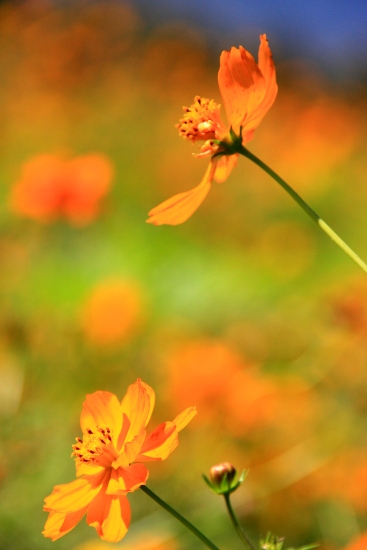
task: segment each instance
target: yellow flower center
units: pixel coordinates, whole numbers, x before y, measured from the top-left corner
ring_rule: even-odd
[[[112,445],[114,450],[111,429],[107,426],[96,425],[93,429],[88,428],[82,439],[78,437],[76,439],[77,443],[72,445],[73,451],[72,456],[74,456],[77,461],[83,463],[92,464],[100,461],[96,460],[106,451],[108,446]],[[111,450],[110,446],[109,450]]]
[[[219,111],[220,107],[215,101],[197,96],[194,99],[194,103],[189,107],[183,107],[184,115],[176,126],[179,130],[179,134],[183,137],[194,142],[198,140],[206,140],[218,137],[218,132],[220,129],[220,120]]]

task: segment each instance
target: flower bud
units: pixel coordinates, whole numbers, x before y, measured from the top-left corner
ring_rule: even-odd
[[[237,472],[233,465],[229,462],[225,462],[212,466],[209,471],[209,477],[211,481],[214,485],[219,486],[223,480],[226,475],[226,481],[230,484],[233,480]]]
[[[237,471],[232,464],[228,462],[224,462],[211,467],[209,473],[209,479],[203,474],[204,479],[209,486],[215,493],[224,495],[229,494],[236,490],[244,480],[248,472],[244,470],[238,478]]]

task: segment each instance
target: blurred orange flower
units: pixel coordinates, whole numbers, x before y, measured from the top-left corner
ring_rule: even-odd
[[[361,131],[361,118],[356,107],[348,104],[345,100],[318,92],[312,100],[312,83],[308,82],[307,90],[304,94],[287,91],[279,98],[276,109],[269,118],[267,128],[261,135],[261,143],[256,144],[261,148],[266,148],[268,160],[271,164],[276,161],[279,172],[283,172],[296,184],[298,189],[303,189],[315,196],[320,196],[333,181],[334,170],[350,159],[357,146]],[[274,132],[278,138],[274,143]],[[336,141],[335,135],[340,136]]]
[[[230,393],[232,379],[241,372],[246,366],[242,358],[224,343],[214,340],[203,340],[189,342],[178,347],[169,358],[167,366],[169,383],[169,388],[168,392],[174,404],[184,408],[192,399],[200,408],[200,417],[202,421],[219,414],[224,415],[223,407],[227,397]]]
[[[364,337],[367,331],[367,286],[364,280],[359,279],[349,283],[348,287],[338,291],[332,296],[330,301],[336,321],[343,325],[353,333],[358,334]]]
[[[168,224],[177,225],[187,220],[200,205],[210,190],[213,178],[219,183],[226,180],[237,161],[238,154],[224,155],[225,150],[221,143],[233,144],[231,131],[242,138],[242,144],[249,142],[252,138],[256,128],[275,100],[277,89],[275,69],[267,39],[265,34],[260,36],[260,45],[257,65],[251,54],[241,46],[238,48],[232,47],[229,52],[223,51],[220,58],[220,66],[218,76],[219,87],[229,123],[229,128],[224,124],[219,114],[220,106],[213,101],[196,95],[193,105],[189,108],[184,107],[185,114],[177,126],[181,135],[192,142],[204,141],[199,157],[211,157],[210,163],[200,184],[190,191],[175,195],[151,210],[147,222],[156,225]]]
[[[44,154],[37,156],[24,164],[21,179],[13,186],[10,196],[10,206],[13,211],[23,216],[45,223],[49,223],[63,217],[73,225],[80,226],[90,223],[98,215],[100,207],[100,201],[110,189],[113,174],[113,170],[110,160],[102,154],[93,154],[82,156],[69,160],[65,160],[57,156]]]
[[[238,437],[243,436],[250,428],[254,427],[258,430],[261,425],[270,423],[273,417],[276,400],[276,386],[272,381],[261,374],[254,365],[252,368],[248,368],[239,373],[231,379],[228,391],[224,397],[226,409],[225,421],[229,431]]]
[[[81,320],[83,331],[88,340],[99,345],[105,345],[125,342],[138,328],[142,320],[142,298],[141,293],[137,285],[131,282],[122,280],[112,280],[100,283],[93,290],[82,309],[81,316]]]
[[[351,505],[355,513],[365,513],[367,509],[366,495],[367,483],[367,449],[364,447],[353,449],[350,445],[345,451],[333,455],[319,467],[298,483],[298,488],[303,500],[308,499],[316,501],[323,501],[326,499],[330,499]]]
[[[76,438],[72,454],[75,458],[77,479],[71,483],[55,486],[52,494],[46,497],[44,510],[50,513],[43,532],[44,536],[56,540],[74,528],[86,513],[86,522],[94,527],[102,540],[116,542],[122,539],[128,530],[131,514],[127,494],[134,491],[146,483],[149,473],[146,467],[142,462],[166,459],[178,444],[178,432],[184,428],[196,414],[195,407],[187,408],[171,422],[162,422],[147,438],[145,428],[149,421],[154,407],[155,395],[152,388],[138,379],[136,383],[130,385],[126,395],[120,403],[114,394],[104,391],[99,391],[87,396],[83,406],[80,421],[84,439]]]
[[[363,534],[346,547],[345,550],[365,550],[367,547],[367,532]]]

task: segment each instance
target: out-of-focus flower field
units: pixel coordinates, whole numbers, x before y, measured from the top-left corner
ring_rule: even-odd
[[[102,550],[108,548],[84,522],[54,544],[40,534],[47,516],[42,510],[43,500],[56,484],[72,481],[75,471],[71,445],[80,434],[79,415],[86,393],[108,389],[121,397],[139,376],[154,388],[158,397],[152,424],[173,418],[185,408],[195,404],[199,413],[180,435],[180,447],[163,463],[151,463],[148,486],[191,520],[224,550],[241,549],[225,510],[223,499],[211,492],[200,477],[215,463],[228,461],[251,472],[232,498],[237,514],[253,540],[269,530],[286,538],[285,548],[320,541],[322,550],[362,550],[367,542],[356,543],[367,529],[367,276],[324,235],[267,175],[244,157],[224,185],[215,185],[200,209],[183,225],[155,227],[145,223],[148,211],[158,203],[199,183],[208,163],[192,156],[196,149],[178,137],[175,124],[197,93],[220,102],[216,79],[218,65],[198,31],[181,23],[149,28],[131,5],[109,1],[57,7],[47,2],[4,3],[0,9],[0,358],[0,550]],[[367,121],[366,89],[362,84],[338,89],[302,63],[277,63],[277,51],[273,48],[279,87],[278,97],[248,147],[288,181],[366,261],[367,257],[367,162],[366,147]],[[133,520],[127,536],[116,546],[132,550],[175,550],[200,547],[197,541],[138,490],[129,496]],[[242,44],[256,54],[257,45],[247,44],[245,35]]]

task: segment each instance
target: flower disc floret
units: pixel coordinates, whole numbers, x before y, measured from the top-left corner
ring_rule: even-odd
[[[179,134],[184,138],[190,141],[195,142],[199,140],[218,139],[221,132],[221,122],[219,113],[220,107],[214,100],[210,100],[199,96],[195,96],[193,104],[189,107],[183,107],[184,115],[176,126],[179,130]]]

